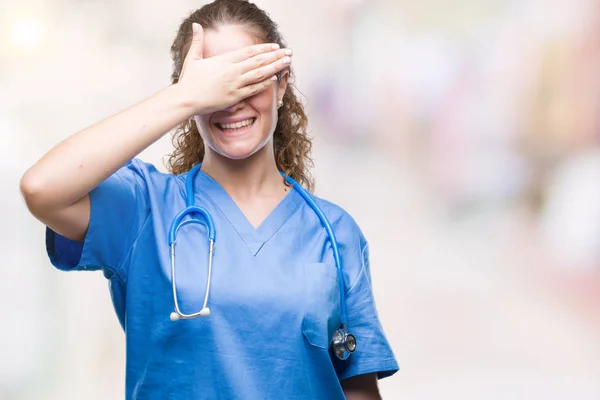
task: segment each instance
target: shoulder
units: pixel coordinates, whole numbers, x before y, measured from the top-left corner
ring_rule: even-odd
[[[313,196],[313,198],[317,204],[322,210],[332,227],[338,246],[343,265],[343,269],[346,279],[345,286],[352,289],[360,276],[368,260],[368,243],[358,223],[350,213],[340,206],[329,201]]]
[[[161,177],[165,178],[174,175],[159,171],[154,164],[144,161],[138,158],[134,158],[125,164],[122,169],[130,170],[143,176],[152,177]]]
[[[102,190],[112,192],[116,191],[125,195],[132,195],[140,200],[145,198],[146,202],[163,204],[166,194],[180,193],[185,190],[185,174],[179,175],[160,171],[155,165],[137,158],[133,158],[102,183],[97,190]]]
[[[139,183],[148,186],[158,186],[173,185],[180,186],[183,181],[186,174],[178,175],[174,175],[170,173],[160,171],[155,165],[137,158],[134,158],[124,165],[117,173],[120,175],[133,175]]]
[[[350,213],[342,207],[330,201],[311,195],[317,204],[321,209],[331,224],[337,239],[339,243],[347,243],[353,247],[364,248],[367,244],[365,237],[358,223]]]

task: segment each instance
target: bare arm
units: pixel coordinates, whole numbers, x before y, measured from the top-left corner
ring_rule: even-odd
[[[203,32],[200,27],[195,33],[178,83],[160,91],[154,95],[135,105],[71,136],[53,148],[24,174],[21,180],[21,190],[29,209],[33,215],[58,233],[73,240],[83,240],[89,224],[90,212],[89,193],[104,180],[178,124],[194,115],[210,112],[231,105],[264,89],[273,82],[269,78],[287,65],[279,61],[286,55],[283,50],[274,51],[272,45],[257,45],[209,59],[203,59]]]
[[[191,114],[190,108],[181,101],[176,86],[171,86],[141,102],[68,138],[49,151],[46,155],[26,172],[21,181],[21,189],[30,211],[41,221],[59,233],[74,240],[83,240],[89,221],[89,192],[134,157]]]
[[[342,389],[347,400],[381,400],[377,384],[377,378],[375,372],[370,374],[359,375],[341,381]]]

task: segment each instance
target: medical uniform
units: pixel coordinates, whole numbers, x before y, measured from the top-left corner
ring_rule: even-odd
[[[357,339],[357,349],[346,362],[338,360],[329,349],[333,334],[340,324],[340,296],[337,271],[325,229],[314,212],[296,190],[291,190],[259,227],[254,228],[224,189],[201,170],[194,181],[195,203],[210,212],[215,223],[216,239],[209,302],[211,316],[173,322],[168,317],[174,309],[171,283],[170,256],[167,234],[172,220],[186,205],[185,185],[186,173],[176,176],[159,172],[151,165],[134,159],[91,192],[91,218],[84,244],[71,241],[47,229],[46,248],[53,265],[62,270],[102,270],[108,280],[115,310],[126,335],[126,399],[344,399],[340,380],[360,374],[375,372],[382,378],[396,373],[398,366],[378,318],[371,286],[367,243],[355,221],[339,207],[317,198],[318,203],[331,223],[338,241],[344,276],[349,330]],[[186,314],[202,309],[207,279],[208,245],[205,227],[198,224],[186,224],[178,232],[176,250],[176,278],[180,306]]]

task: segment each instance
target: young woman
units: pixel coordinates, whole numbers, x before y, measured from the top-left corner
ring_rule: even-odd
[[[182,23],[171,49],[174,61],[173,84],[143,101],[64,140],[27,171],[20,184],[31,213],[47,226],[47,251],[53,264],[61,270],[102,270],[109,281],[115,311],[125,331],[127,344],[126,399],[378,399],[377,379],[393,374],[399,368],[377,317],[371,286],[367,243],[355,221],[338,206],[309,195],[282,177],[282,172],[311,191],[313,183],[309,175],[311,143],[306,133],[307,118],[289,82],[292,51],[286,48],[277,27],[265,12],[245,0],[218,0],[192,13]],[[172,173],[166,175],[134,157],[175,127],[175,150],[168,162]],[[200,207],[175,222],[179,213],[188,206]],[[206,239],[215,236],[214,248]],[[186,316],[200,310],[196,319]]]

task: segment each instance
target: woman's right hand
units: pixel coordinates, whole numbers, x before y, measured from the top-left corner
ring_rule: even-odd
[[[292,51],[288,49],[280,49],[278,44],[261,44],[249,46],[235,51],[208,58],[203,58],[204,32],[201,24],[193,23],[193,37],[191,45],[184,62],[177,85],[184,100],[191,108],[193,115],[205,114],[229,107],[246,98],[258,93],[274,83],[277,79],[275,74],[289,66],[291,62]]]

